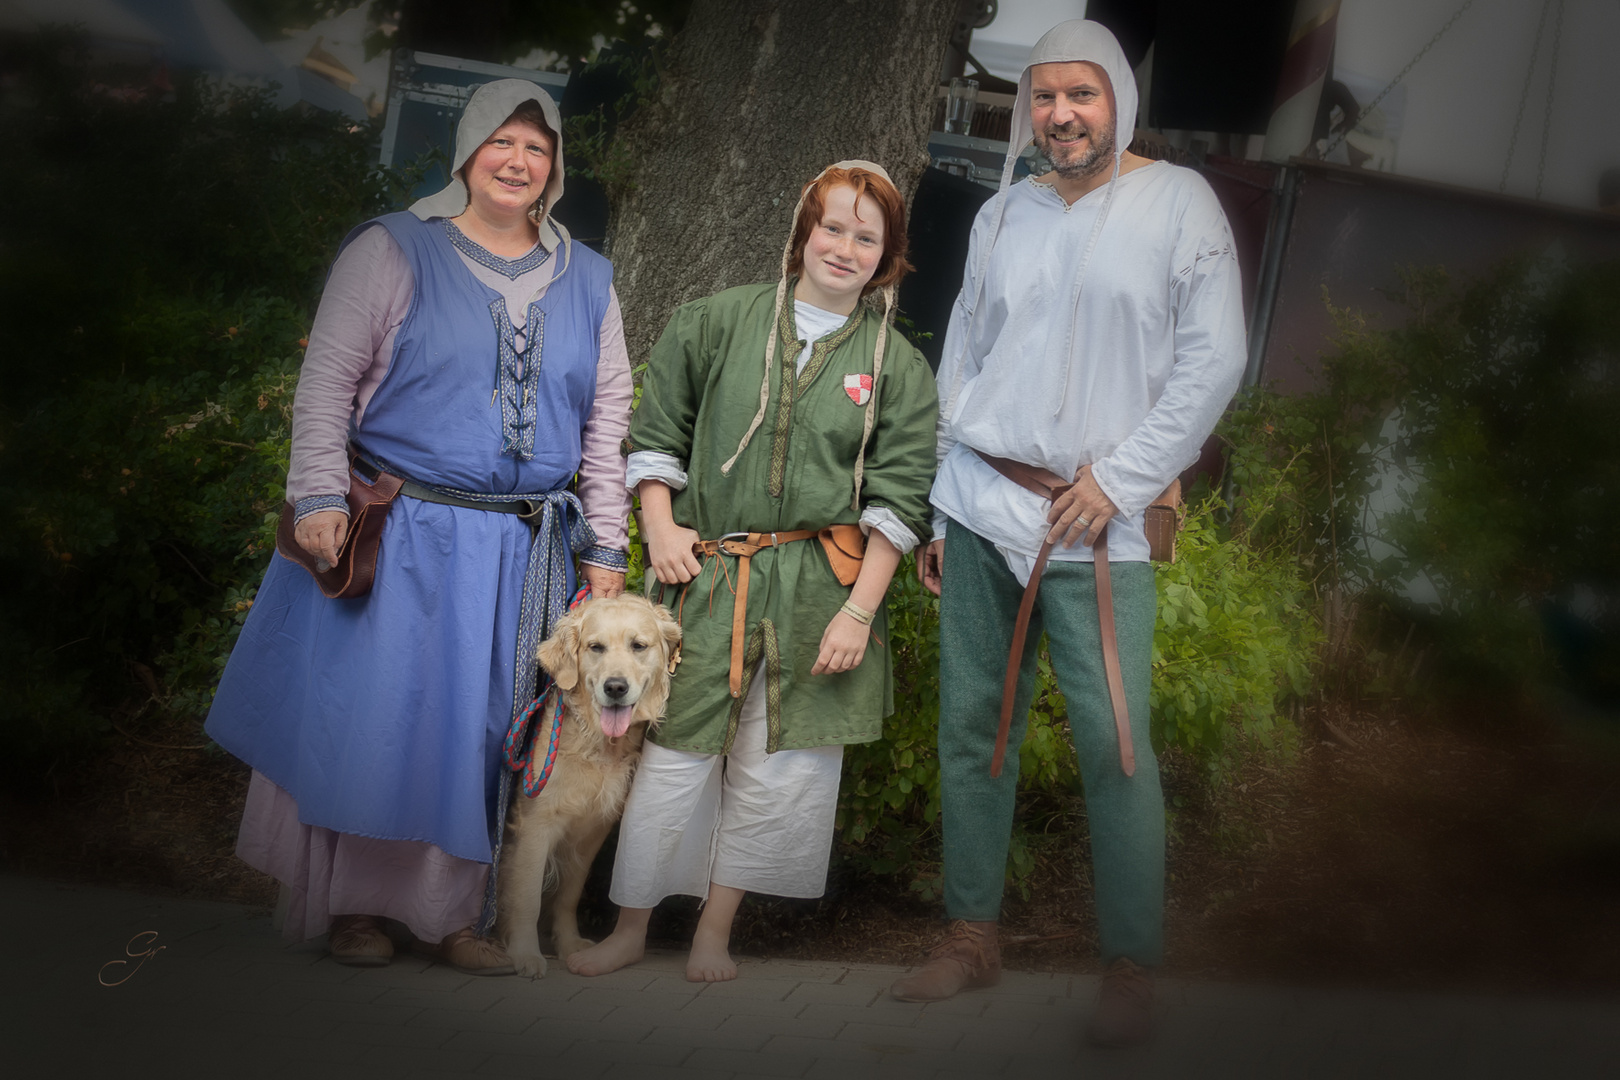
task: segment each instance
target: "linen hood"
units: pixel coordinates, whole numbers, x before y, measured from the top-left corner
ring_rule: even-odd
[[[547,92],[535,83],[521,79],[504,79],[483,84],[471,95],[457,128],[450,182],[445,188],[412,204],[408,210],[423,221],[431,217],[454,218],[467,209],[469,194],[459,172],[476,151],[521,104],[532,100],[538,104],[555,141],[551,170],[543,192],[544,214],[538,224],[540,244],[548,251],[555,251],[559,244],[569,238],[566,229],[552,218],[553,211],[563,194],[565,170],[561,120],[558,108]]]
[[[1031,116],[1033,68],[1039,64],[1083,61],[1098,65],[1106,75],[1115,124],[1113,165],[1102,207],[1083,252],[1071,308],[1077,312],[1089,260],[1111,205],[1123,155],[1132,140],[1139,97],[1133,72],[1113,33],[1101,24],[1090,20],[1072,20],[1053,27],[1037,41],[1021,74],[1012,115],[1008,149],[986,243],[982,247],[974,274],[975,292],[969,311],[977,313],[991,256],[1002,221],[1016,161],[1035,138]],[[942,424],[953,413],[965,368],[960,354],[945,409],[941,415]],[[1054,417],[1060,412],[1067,394],[1067,372],[1057,397]],[[964,334],[961,348],[965,351],[972,334]]]
[[[758,411],[739,443],[736,451],[721,467],[721,473],[727,476],[765,418],[773,367],[779,334],[776,329],[786,302],[790,265],[793,255],[793,242],[808,190],[831,169],[858,170],[875,174],[893,187],[893,181],[881,165],[862,159],[847,159],[830,165],[804,186],[794,211],[783,253],[764,359],[764,371]],[[881,288],[884,306],[876,341],[873,363],[873,391],[864,408],[863,434],[854,469],[854,509],[860,510],[859,499],[864,470],[864,451],[874,426],[878,379],[887,342],[888,325],[896,303],[897,287],[891,284]]]

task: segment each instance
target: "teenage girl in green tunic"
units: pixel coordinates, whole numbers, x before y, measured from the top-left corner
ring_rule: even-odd
[[[650,358],[640,407],[631,424],[627,483],[640,493],[655,596],[671,607],[683,625],[683,655],[664,721],[650,736],[621,827],[611,898],[622,908],[614,934],[566,960],[576,974],[602,974],[641,959],[651,909],[665,896],[680,892],[706,898],[686,972],[693,982],[735,978],[728,947],[732,918],[747,891],[812,898],[824,891],[843,745],[874,740],[893,704],[883,597],[897,564],[927,531],[937,397],[932,374],[919,353],[888,327],[896,286],[907,271],[904,203],[883,169],[869,162],[848,161],[826,169],[805,187],[784,256],[782,281],[727,290],[678,309]],[[852,585],[842,584],[818,532],[839,524],[866,534],[865,555]],[[731,537],[729,548],[703,543]]]

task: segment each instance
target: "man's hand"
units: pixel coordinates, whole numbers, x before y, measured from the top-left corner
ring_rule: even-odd
[[[935,596],[939,596],[942,588],[944,539],[931,541],[919,552],[916,562],[919,581]]]
[[[336,565],[347,533],[349,522],[348,515],[340,511],[329,510],[312,513],[296,523],[294,537],[299,546],[313,556],[327,564],[322,571]]]
[[[602,599],[614,597],[623,592],[625,583],[624,573],[582,562],[580,569],[585,581],[590,587],[593,599]]]
[[[1091,474],[1091,465],[1082,467],[1073,485],[1053,503],[1046,519],[1054,524],[1047,537],[1048,541],[1055,543],[1061,540],[1066,548],[1083,538],[1087,546],[1091,546],[1110,519],[1118,513],[1118,509],[1102,491]]]
[[[817,660],[811,671],[812,675],[846,672],[859,665],[864,655],[870,631],[869,627],[840,611],[833,618],[824,632]]]

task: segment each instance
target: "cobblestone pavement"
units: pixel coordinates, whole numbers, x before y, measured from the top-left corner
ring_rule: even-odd
[[[1374,992],[1160,980],[1159,1040],[1137,1051],[1101,1052],[1084,1047],[1079,1034],[1096,992],[1096,976],[1009,973],[1001,986],[926,1006],[893,1001],[885,989],[903,970],[888,966],[743,959],[735,982],[698,986],[684,981],[682,956],[665,952],[609,977],[582,979],[556,965],[544,980],[469,977],[407,954],[383,969],[348,969],[327,959],[318,943],[286,948],[263,909],[0,876],[0,909],[11,929],[0,1008],[4,1071],[8,1077],[344,1077],[706,1078],[779,1077],[838,1080],[994,1077],[1612,1077],[1620,1075],[1620,1000]]]

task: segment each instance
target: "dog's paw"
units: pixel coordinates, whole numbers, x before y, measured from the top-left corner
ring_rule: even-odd
[[[547,970],[547,961],[538,951],[528,952],[508,950],[517,974],[535,979],[543,978]]]

